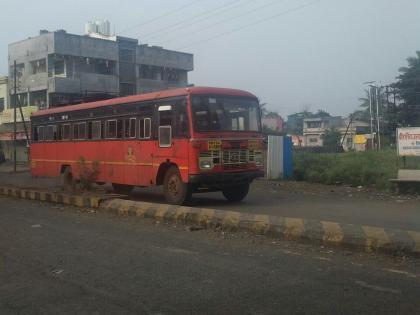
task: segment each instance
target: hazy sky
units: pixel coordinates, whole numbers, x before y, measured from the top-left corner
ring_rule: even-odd
[[[353,111],[359,105],[358,98],[363,96],[363,82],[375,80],[384,84],[392,82],[398,74],[398,68],[406,64],[406,58],[420,49],[420,0],[255,0],[118,0],[73,0],[69,1],[51,0],[25,1],[11,0],[1,0],[0,39],[0,74],[7,74],[7,47],[8,43],[35,36],[40,29],[66,29],[69,33],[83,34],[85,21],[100,18],[109,19],[117,33],[128,30],[120,35],[138,38],[141,42],[194,53],[195,69],[189,76],[190,82],[199,85],[231,87],[252,91],[273,110],[285,115],[307,108],[311,110],[323,109],[335,114],[343,115]]]

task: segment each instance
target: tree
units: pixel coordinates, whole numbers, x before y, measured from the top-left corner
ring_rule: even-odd
[[[400,116],[399,119],[401,124],[407,126],[420,126],[420,51],[416,51],[416,56],[407,58],[408,66],[399,68],[400,75],[397,78],[397,82],[393,86],[398,90],[399,98],[404,102],[399,107]]]
[[[327,130],[323,136],[323,142],[324,146],[329,148],[333,149],[337,148],[340,144],[341,138],[341,133],[335,129],[334,128],[330,128],[332,129]]]
[[[319,109],[314,115],[313,113],[313,117],[316,118],[320,118],[331,117],[330,113],[327,112],[323,110]]]

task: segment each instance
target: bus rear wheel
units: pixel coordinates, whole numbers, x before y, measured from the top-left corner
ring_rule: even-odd
[[[192,194],[189,185],[183,182],[181,176],[177,167],[171,166],[166,173],[164,178],[163,185],[164,195],[167,203],[177,205],[182,205],[186,203],[190,200]]]
[[[245,184],[237,185],[226,188],[223,189],[222,192],[224,196],[228,201],[233,202],[239,202],[243,200],[247,195],[249,191],[249,186],[250,188],[249,182]]]
[[[118,194],[122,194],[127,195],[131,193],[131,192],[134,188],[134,186],[130,185],[122,184],[112,183],[112,185],[114,192]]]

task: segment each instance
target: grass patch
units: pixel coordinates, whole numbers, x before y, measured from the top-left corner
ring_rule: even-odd
[[[393,149],[385,149],[380,151],[357,152],[335,153],[311,153],[300,151],[294,152],[294,176],[296,180],[302,180],[312,182],[327,184],[334,184],[341,183],[356,186],[364,186],[375,187],[379,189],[387,189],[391,187],[389,179],[397,177],[398,167],[398,160],[396,151]]]

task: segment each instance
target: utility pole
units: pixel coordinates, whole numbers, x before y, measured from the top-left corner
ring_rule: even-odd
[[[380,150],[381,148],[380,128],[380,124],[379,109],[379,103],[380,91],[380,87],[376,86],[375,85],[376,91],[376,110],[377,124],[377,128],[378,144],[378,148],[376,149]]]
[[[369,102],[370,120],[370,124],[371,140],[372,150],[374,146],[373,126],[373,122],[372,109],[372,90],[371,92],[372,87],[369,85],[368,94],[369,98]]]
[[[17,131],[16,120],[17,113],[16,109],[17,103],[17,78],[16,59],[14,62],[14,103],[13,101],[14,109],[14,123],[13,142],[13,152],[14,168],[14,172],[17,172],[17,168],[16,143],[16,135]]]

